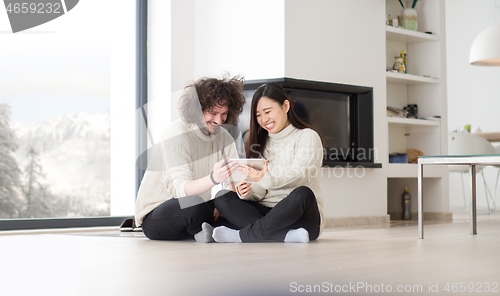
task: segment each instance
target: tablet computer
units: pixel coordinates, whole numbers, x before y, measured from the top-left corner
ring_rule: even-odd
[[[229,159],[229,163],[234,161],[238,163],[238,164],[242,164],[247,165],[257,170],[262,170],[264,167],[265,159],[255,158],[244,158],[240,159]],[[230,181],[236,183],[245,180],[252,182],[247,176],[242,173],[238,171],[235,171],[229,178]]]

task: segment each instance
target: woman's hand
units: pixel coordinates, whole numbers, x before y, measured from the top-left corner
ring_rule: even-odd
[[[222,216],[215,207],[213,215],[214,221],[217,221],[221,216],[222,218]]]
[[[235,172],[238,167],[238,163],[234,161],[229,163],[228,162],[228,158],[225,158],[215,164],[213,168],[213,173],[212,177],[216,183],[220,183],[225,181]]]
[[[255,182],[259,182],[265,175],[268,171],[268,160],[266,160],[264,164],[264,165],[263,169],[259,171],[247,165],[241,165],[238,167],[238,171],[245,175],[253,181]]]
[[[251,187],[251,183],[248,183],[245,179],[237,184],[237,190],[239,194],[241,197],[245,197],[250,193]]]

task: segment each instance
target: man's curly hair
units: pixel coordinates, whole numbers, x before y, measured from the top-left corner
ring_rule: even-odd
[[[244,78],[240,76],[236,76],[232,78],[226,76],[221,79],[203,77],[192,84],[187,86],[179,101],[179,111],[182,117],[186,122],[200,125],[204,123],[203,118],[203,112],[217,106],[228,106],[228,115],[224,124],[237,125],[238,117],[241,112],[245,103],[245,98],[242,93],[244,82]]]

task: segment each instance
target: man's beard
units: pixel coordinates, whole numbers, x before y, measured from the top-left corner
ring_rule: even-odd
[[[220,130],[222,126],[223,125],[219,125],[218,128],[214,129],[212,129],[207,126],[211,124],[209,123],[204,123],[206,124],[202,127],[200,127],[201,131],[206,135],[216,135]]]

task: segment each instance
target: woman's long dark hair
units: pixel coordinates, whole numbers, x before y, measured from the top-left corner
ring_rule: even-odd
[[[290,102],[290,108],[287,114],[288,120],[295,128],[300,129],[311,128],[310,126],[297,116],[293,109],[287,94],[281,86],[275,83],[266,83],[258,88],[253,95],[251,106],[251,114],[249,131],[249,135],[246,144],[246,158],[262,158],[266,145],[269,136],[268,131],[262,128],[257,121],[256,112],[257,106],[260,98],[265,97],[272,99],[282,106],[286,99]]]

